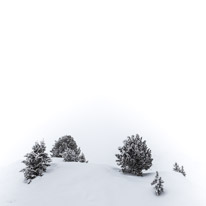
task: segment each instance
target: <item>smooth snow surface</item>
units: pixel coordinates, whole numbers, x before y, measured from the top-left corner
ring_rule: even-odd
[[[52,158],[53,161],[47,172],[41,177],[34,179],[29,185],[24,182],[23,174],[18,171],[24,167],[24,165],[20,163],[14,164],[0,171],[0,206],[7,206],[11,205],[20,206],[84,206],[121,206],[130,205],[153,206],[200,206],[206,205],[201,196],[202,190],[201,192],[186,178],[180,174],[172,171],[159,171],[160,176],[164,179],[165,193],[161,196],[156,196],[153,188],[150,184],[153,180],[155,175],[155,171],[149,171],[142,177],[138,177],[130,175],[126,175],[121,173],[118,168],[113,168],[109,166],[105,165],[78,163],[71,163],[65,162],[60,158]]]

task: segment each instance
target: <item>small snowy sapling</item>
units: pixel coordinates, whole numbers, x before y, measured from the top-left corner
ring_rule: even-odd
[[[82,153],[79,157],[79,162],[84,163],[88,163],[88,162],[85,157],[84,153]]]
[[[155,178],[151,184],[152,185],[156,184],[158,180],[159,176],[158,170],[157,172],[156,170],[156,174]]]
[[[158,179],[156,186],[155,184],[155,191],[156,195],[159,195],[157,196],[162,195],[160,194],[164,192],[163,184],[164,182],[161,177]]]
[[[183,174],[183,176],[186,176],[186,174],[184,170],[184,167],[182,165],[181,168],[179,172]]]
[[[184,170],[184,168],[182,165],[181,167],[176,163],[175,162],[173,169],[173,170],[182,174],[184,175],[182,176],[186,176],[186,174]]]
[[[174,171],[179,172],[180,170],[180,168],[178,164],[176,163],[175,162],[173,169]]]
[[[156,185],[154,187],[156,195],[159,195],[157,196],[162,195],[160,194],[164,191],[163,184],[164,183],[161,177],[159,177],[159,174],[157,170],[155,178],[151,184],[152,185]]]

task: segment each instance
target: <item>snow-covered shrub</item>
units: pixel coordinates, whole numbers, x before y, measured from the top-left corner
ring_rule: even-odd
[[[173,170],[182,174],[184,175],[182,176],[186,176],[186,174],[184,170],[184,168],[182,165],[181,167],[176,163],[175,162],[173,169]]]
[[[156,173],[155,178],[151,184],[152,185],[156,184],[159,178],[159,174],[157,170]]]
[[[46,147],[44,141],[41,141],[40,144],[37,142],[35,144],[32,148],[32,152],[25,155],[26,159],[27,160],[22,161],[26,166],[25,168],[20,171],[21,172],[23,172],[26,180],[27,180],[27,183],[30,183],[32,180],[33,179],[38,176],[42,176],[44,172],[46,172],[47,167],[50,166],[51,158],[47,155],[49,154],[45,153]]]
[[[163,184],[164,183],[161,177],[159,177],[159,175],[158,171],[156,171],[156,175],[155,178],[151,184],[152,185],[156,185],[154,187],[156,195],[159,195],[157,196],[162,195],[160,194],[164,191]]]
[[[156,195],[159,195],[157,196],[162,195],[160,194],[164,192],[163,184],[164,182],[161,177],[160,177],[157,182],[155,186],[155,191]]]
[[[73,150],[69,148],[68,148],[63,152],[62,156],[64,159],[64,161],[69,162],[78,162],[79,160],[80,149],[74,150]]]
[[[85,157],[84,153],[82,153],[79,157],[79,162],[84,163],[88,163],[88,162]]]
[[[179,172],[183,174],[183,176],[186,176],[186,174],[184,170],[184,167],[182,165],[181,168]]]
[[[55,143],[51,151],[52,154],[50,155],[53,157],[63,157],[63,153],[66,152],[67,149],[69,149],[73,150],[76,154],[79,153],[80,155],[80,148],[78,148],[76,142],[73,138],[74,137],[68,136],[64,136],[58,139],[60,140],[56,141],[55,142]]]
[[[130,137],[129,137],[123,142],[123,146],[118,148],[120,152],[120,154],[116,154],[117,159],[116,161],[119,166],[121,166],[122,171],[125,173],[131,173],[140,176],[142,175],[142,171],[145,170],[149,169],[152,165],[153,158],[152,160],[151,155],[151,150],[147,147],[146,143],[147,142],[142,140],[142,137],[139,137],[139,135],[134,136],[134,135]]]
[[[176,163],[175,162],[173,169],[174,171],[179,172],[180,170],[180,168],[178,164]]]

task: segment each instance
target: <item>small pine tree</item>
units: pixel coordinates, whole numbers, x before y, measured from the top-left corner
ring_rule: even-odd
[[[84,154],[83,152],[79,157],[79,162],[84,163],[88,163],[88,160],[87,162]]]
[[[138,176],[142,176],[142,171],[145,170],[149,169],[152,165],[153,158],[152,160],[151,155],[151,150],[147,147],[146,143],[147,142],[142,140],[142,136],[140,139],[139,135],[133,136],[135,135],[132,136],[127,138],[123,143],[124,143],[123,147],[119,147],[120,154],[116,154],[117,159],[116,161],[119,166],[121,166],[123,172],[130,173],[131,173]]]
[[[151,184],[152,185],[156,184],[158,180],[159,176],[158,170],[157,172],[156,170],[156,174],[155,178]]]
[[[157,182],[155,186],[155,191],[156,195],[159,195],[157,196],[162,195],[160,194],[164,192],[163,184],[164,182],[161,177],[160,177]]]
[[[183,176],[186,176],[186,174],[184,170],[184,167],[182,165],[181,168],[179,172],[183,174]]]
[[[80,148],[78,148],[76,142],[73,138],[74,137],[68,136],[64,136],[60,138],[59,137],[58,141],[55,141],[55,143],[51,151],[52,154],[50,155],[53,157],[63,157],[63,153],[68,149],[71,149],[72,150],[77,154],[81,152]]]
[[[178,164],[176,163],[175,162],[173,169],[174,171],[179,172],[180,170],[180,168]]]
[[[184,167],[183,166],[179,167],[180,166],[176,163],[175,162],[173,169],[173,170],[182,174],[184,175],[182,176],[186,176],[186,174],[184,170]]]
[[[26,168],[22,169],[23,170],[19,171],[24,173],[24,176],[28,184],[36,177],[38,176],[42,176],[44,172],[46,172],[47,167],[50,166],[51,158],[47,155],[49,154],[45,153],[46,147],[44,141],[43,141],[39,144],[37,141],[35,144],[32,148],[32,152],[25,155],[26,158],[27,159],[22,162],[26,165]]]
[[[68,147],[62,155],[63,159],[64,157],[64,161],[69,162],[78,162],[79,160],[79,158],[80,150],[73,150],[69,148]]]

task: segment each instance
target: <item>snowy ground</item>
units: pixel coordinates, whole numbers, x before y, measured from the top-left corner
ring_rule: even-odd
[[[142,177],[122,174],[119,169],[106,165],[75,163],[67,163],[60,159],[53,158],[53,161],[47,172],[43,177],[38,177],[30,184],[24,183],[23,174],[18,171],[24,166],[20,163],[16,163],[0,171],[0,206],[7,206],[11,205],[20,206],[46,206],[54,206],[58,205],[62,206],[66,206],[70,205],[75,206],[112,206],[139,205],[148,206],[152,205],[165,206],[202,206],[206,203],[202,198],[203,191],[199,191],[188,178],[172,171],[159,171],[160,175],[164,179],[165,193],[159,197],[154,194],[154,190],[150,184],[154,178],[155,174],[155,171],[149,171]]]

